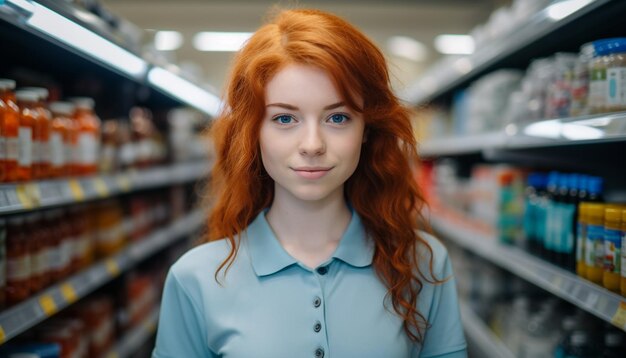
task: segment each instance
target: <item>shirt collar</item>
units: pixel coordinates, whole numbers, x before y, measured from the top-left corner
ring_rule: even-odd
[[[266,209],[261,211],[252,223],[248,226],[245,236],[253,268],[258,276],[263,276],[275,273],[298,262],[285,251],[279,242],[265,217],[266,212],[270,209]],[[367,236],[359,215],[352,209],[352,217],[350,222],[340,241],[340,242],[332,257],[343,261],[355,267],[363,267],[371,265],[374,251],[373,243]]]

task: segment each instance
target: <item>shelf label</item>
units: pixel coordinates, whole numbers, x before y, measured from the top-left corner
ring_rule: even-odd
[[[53,299],[50,295],[43,295],[39,300],[40,305],[46,315],[46,316],[50,316],[56,312],[57,308],[55,303]]]
[[[17,197],[24,209],[31,209],[35,206],[31,199],[28,193],[27,187],[21,184],[16,186],[16,191]]]
[[[5,193],[5,190],[1,190],[3,191],[0,191],[0,208],[2,208],[10,206],[11,204]]]
[[[105,197],[109,196],[109,191],[106,182],[101,178],[95,178],[94,181],[94,186],[96,191],[100,197]]]
[[[120,188],[123,192],[127,192],[130,191],[131,187],[131,183],[129,177],[125,175],[120,175],[117,177],[117,181]]]
[[[106,266],[107,270],[112,276],[116,276],[119,275],[120,271],[118,263],[113,259],[110,259],[106,261]]]
[[[612,318],[611,323],[620,328],[623,330],[626,330],[626,302],[622,301],[618,307],[618,308],[615,314]]]
[[[66,301],[71,304],[77,300],[77,296],[74,289],[72,285],[68,283],[66,283],[61,286],[61,292]]]
[[[68,182],[70,190],[74,199],[78,201],[80,201],[84,200],[85,196],[82,188],[79,182],[75,179],[72,179]]]
[[[41,195],[39,185],[36,183],[28,183],[30,184],[26,184],[26,190],[28,195],[31,199],[32,203],[36,206],[39,206],[41,202]]]
[[[6,335],[4,330],[2,326],[0,324],[0,344],[3,344],[6,340]]]

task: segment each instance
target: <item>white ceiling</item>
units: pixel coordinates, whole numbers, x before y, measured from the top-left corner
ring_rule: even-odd
[[[434,36],[441,34],[466,34],[476,25],[486,21],[492,10],[500,6],[509,4],[511,0],[396,0],[390,1],[354,0],[334,1],[328,0],[312,1],[220,0],[101,0],[105,7],[112,12],[146,30],[174,30],[182,33],[185,41],[182,47],[174,52],[168,54],[172,60],[181,63],[195,63],[203,78],[220,93],[233,53],[199,52],[191,46],[191,37],[199,31],[253,31],[258,28],[273,5],[277,4],[283,7],[308,7],[326,10],[343,17],[361,29],[385,51],[386,41],[389,37],[399,35],[412,37],[430,48],[429,58],[424,62],[419,63],[387,55],[395,86],[398,90],[415,80],[424,69],[439,57],[433,46]],[[152,41],[154,32],[147,31],[144,41],[147,45]]]

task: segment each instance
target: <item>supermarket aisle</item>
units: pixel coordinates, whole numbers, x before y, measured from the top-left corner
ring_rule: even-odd
[[[435,234],[447,245],[456,272],[464,327],[471,357],[626,357],[626,138],[626,33],[621,24],[626,11],[626,2],[619,0],[484,0],[474,7],[451,0],[439,3],[392,1],[385,5],[320,2],[310,4],[351,16],[381,44],[391,35],[404,36],[404,51],[385,42],[398,95],[416,108],[415,131],[423,161],[415,175],[430,205],[426,212]],[[0,36],[7,50],[0,60],[0,358],[27,351],[34,357],[149,357],[153,347],[163,280],[170,265],[201,238],[206,219],[200,194],[210,177],[211,154],[201,133],[222,106],[218,95],[232,52],[212,55],[185,47],[176,52],[172,43],[189,44],[190,24],[168,12],[165,31],[180,27],[182,32],[155,34],[155,27],[130,19],[151,5],[145,1],[22,1],[0,0]],[[251,7],[235,16],[221,3],[214,8],[216,16],[242,26],[241,31],[252,31],[270,3],[242,4]],[[470,33],[472,46],[450,55],[433,42],[436,34]],[[191,1],[176,11],[190,13],[204,5]],[[157,0],[153,12],[167,6]],[[432,23],[418,16],[437,17]]]

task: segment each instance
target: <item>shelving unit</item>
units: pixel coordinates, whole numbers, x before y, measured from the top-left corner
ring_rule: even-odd
[[[132,357],[134,352],[149,340],[156,331],[159,313],[159,309],[157,306],[141,324],[127,332],[121,340],[115,344],[115,346],[111,351],[103,356],[107,358],[123,358]]]
[[[192,233],[204,223],[205,213],[201,210],[196,210],[177,220],[168,226],[152,233],[138,242],[132,244],[116,255],[98,262],[89,268],[60,283],[55,285],[19,304],[0,313],[0,344],[22,333],[97,289],[145,259],[182,238]]]
[[[583,279],[570,272],[564,270],[515,247],[499,244],[495,237],[474,230],[460,222],[447,219],[436,213],[431,213],[430,218],[433,229],[446,239],[476,254],[494,264],[561,298],[626,331],[626,298],[620,296],[601,287]]]
[[[467,303],[460,301],[460,307],[461,317],[466,335],[471,346],[477,349],[480,357],[491,358],[515,358],[515,356],[510,350],[491,330],[483,321],[471,308]]]
[[[62,205],[68,205],[80,202],[111,197],[119,194],[159,187],[184,183],[200,179],[208,175],[210,166],[207,161],[183,163],[143,170],[130,170],[118,174],[106,175],[101,175],[83,178],[64,179],[33,182],[25,184],[0,184],[0,215],[22,212],[38,208],[45,208]]]

